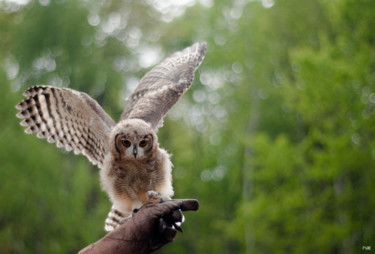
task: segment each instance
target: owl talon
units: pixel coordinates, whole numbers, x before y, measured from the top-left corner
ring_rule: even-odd
[[[132,216],[133,216],[141,209],[137,209],[137,208],[132,211]]]
[[[133,216],[133,214],[129,216],[121,219],[118,223],[120,225],[121,225],[127,221],[128,220],[132,218]]]
[[[162,197],[160,193],[150,190],[152,191],[147,191],[146,194],[146,202],[149,203],[163,203],[165,201]]]
[[[180,224],[179,226],[177,222],[172,224],[174,225],[173,226],[174,228],[182,233],[183,231],[181,227],[180,228]]]

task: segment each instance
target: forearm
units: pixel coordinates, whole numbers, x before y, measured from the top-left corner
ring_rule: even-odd
[[[111,254],[119,254],[138,253],[143,254],[150,253],[160,248],[173,240],[176,234],[176,229],[181,230],[176,224],[176,222],[181,222],[183,216],[181,211],[194,211],[198,209],[199,205],[197,200],[187,199],[189,200],[171,200],[159,203],[149,203],[144,205],[131,219],[127,220],[120,226],[113,231],[109,233],[101,239],[83,249],[78,253],[83,254],[106,253]]]

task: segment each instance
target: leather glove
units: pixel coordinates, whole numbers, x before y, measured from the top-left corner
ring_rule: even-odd
[[[182,231],[180,227],[176,223],[182,221],[183,216],[181,211],[194,211],[198,209],[199,205],[198,201],[193,199],[175,199],[157,203],[148,203],[144,205],[135,213],[133,217],[127,220],[120,226],[101,239],[78,252],[81,254],[96,253],[124,254],[133,253],[149,253],[158,249],[170,242],[173,241],[176,234],[176,229]]]

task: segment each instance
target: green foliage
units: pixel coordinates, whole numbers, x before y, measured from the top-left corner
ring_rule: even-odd
[[[374,185],[375,179],[375,86],[374,23],[375,3],[369,0],[311,1],[288,0],[262,1],[202,1],[188,8],[164,9],[155,1],[112,1],[90,2],[78,1],[31,1],[25,5],[0,0],[0,91],[3,96],[1,103],[0,190],[0,243],[2,253],[73,253],[104,235],[103,223],[111,203],[100,189],[97,169],[82,156],[75,156],[33,136],[24,134],[17,118],[14,106],[21,98],[22,90],[30,85],[41,84],[70,87],[91,94],[116,121],[124,105],[124,99],[134,85],[150,67],[168,54],[198,41],[208,41],[207,57],[197,72],[193,86],[171,112],[159,134],[160,145],[173,154],[175,197],[180,198],[197,198],[200,202],[199,212],[185,214],[184,234],[177,234],[175,242],[162,248],[158,253],[354,253],[373,244],[375,224],[373,213],[375,205]],[[144,57],[156,54],[155,59]]]

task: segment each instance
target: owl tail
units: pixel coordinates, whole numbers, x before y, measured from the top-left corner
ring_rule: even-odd
[[[105,230],[108,232],[112,231],[120,225],[120,221],[125,218],[124,214],[119,211],[112,206],[111,210],[109,212],[107,217],[105,221]]]

